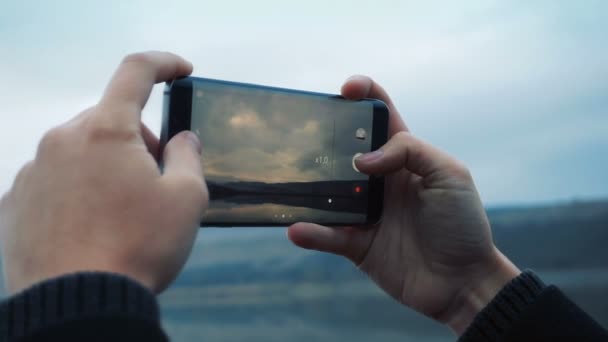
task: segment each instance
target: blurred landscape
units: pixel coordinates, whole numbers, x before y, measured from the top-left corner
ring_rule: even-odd
[[[202,229],[187,266],[174,285],[160,297],[163,315],[163,323],[173,341],[322,341],[345,340],[354,341],[451,341],[456,339],[448,329],[398,304],[382,292],[349,262],[331,255],[298,249],[288,241],[283,228],[247,228],[243,229]],[[520,268],[530,268],[539,273],[545,282],[558,285],[578,304],[604,326],[608,325],[608,200],[600,200],[539,206],[503,207],[488,210],[496,244]]]
[[[296,248],[287,240],[284,228],[202,228],[191,256],[184,270],[172,287],[160,296],[163,325],[173,341],[323,341],[346,340],[354,342],[373,341],[455,341],[455,337],[447,328],[397,303],[381,291],[351,263],[339,257]],[[608,199],[540,206],[501,207],[488,210],[496,244],[518,267],[534,269],[547,283],[558,285],[567,295],[604,326],[608,326]]]

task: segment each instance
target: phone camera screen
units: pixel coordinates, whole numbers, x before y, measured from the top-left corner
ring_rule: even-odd
[[[207,81],[193,82],[191,130],[199,136],[203,147],[202,164],[212,200],[202,222],[221,223],[284,223],[296,221],[358,223],[366,222],[368,176],[357,171],[353,160],[359,153],[370,152],[374,105],[366,101],[349,101],[335,97],[285,90],[268,89],[262,87]]]

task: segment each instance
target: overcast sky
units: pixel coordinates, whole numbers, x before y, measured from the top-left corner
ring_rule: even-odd
[[[457,156],[471,168],[484,201],[491,205],[608,197],[608,1],[366,1],[173,1],[2,1],[0,2],[0,113],[3,131],[0,137],[0,193],[7,190],[20,166],[33,157],[38,140],[49,127],[62,123],[86,107],[94,104],[120,59],[129,52],[152,49],[168,50],[183,55],[195,64],[195,75],[324,92],[338,92],[343,79],[354,73],[370,74],[392,94],[394,101],[414,133]],[[156,131],[160,131],[161,87],[156,88],[142,119]]]

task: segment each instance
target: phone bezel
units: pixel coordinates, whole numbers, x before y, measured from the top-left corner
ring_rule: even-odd
[[[243,87],[251,87],[273,91],[302,94],[334,98],[343,98],[342,96],[322,93],[305,91],[243,83],[195,77],[185,77],[169,82],[165,88],[164,93],[163,113],[160,144],[162,149],[168,140],[180,132],[191,129],[191,119],[193,88],[193,82],[200,81]],[[368,207],[366,221],[357,224],[338,222],[315,222],[328,226],[360,226],[377,224],[381,219],[384,197],[384,176],[370,176],[368,180]],[[365,99],[358,100],[372,102],[373,108],[372,136],[371,151],[376,150],[385,144],[388,138],[388,127],[389,111],[385,103],[378,99]],[[293,222],[251,222],[247,223],[201,222],[201,226],[210,227],[260,227],[277,226],[284,227]]]

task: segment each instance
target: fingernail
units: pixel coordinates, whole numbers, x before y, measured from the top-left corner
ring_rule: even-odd
[[[357,160],[361,162],[367,162],[365,163],[373,162],[379,159],[383,156],[383,151],[379,149],[375,151],[366,153],[358,157]]]
[[[200,141],[197,135],[190,131],[187,131],[185,135],[187,139],[192,145],[199,154],[201,154],[202,149]]]
[[[355,75],[351,75],[353,76],[348,77],[346,81],[359,80],[367,80],[367,77],[363,75],[357,74]]]
[[[363,98],[368,97],[371,90],[372,83],[369,77],[362,75],[353,75],[346,80],[345,84],[355,82],[353,83],[357,85],[353,94],[352,87],[348,96],[355,97],[352,99]]]

